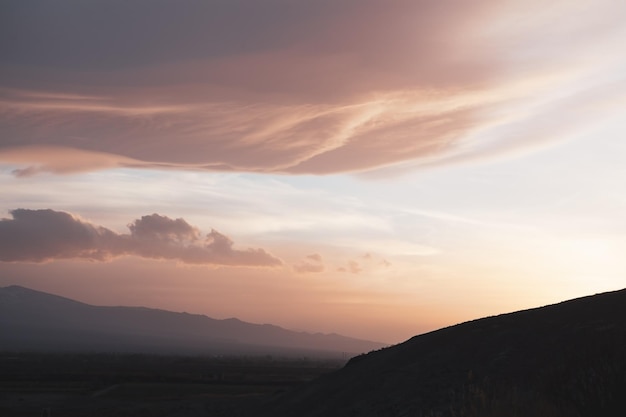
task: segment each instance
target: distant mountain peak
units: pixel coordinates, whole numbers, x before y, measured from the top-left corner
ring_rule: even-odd
[[[252,324],[233,318],[218,320],[200,314],[180,313],[144,307],[116,307],[94,306],[63,297],[19,286],[0,287],[0,334],[7,335],[0,343],[0,350],[113,351],[239,354],[265,353],[286,354],[321,354],[335,356],[346,355],[340,352],[356,354],[380,348],[384,344],[341,336],[330,338],[324,336],[291,331],[271,324]]]
[[[0,287],[0,293],[14,294],[27,293],[34,293],[39,292],[22,286],[16,285],[12,285],[4,287]]]

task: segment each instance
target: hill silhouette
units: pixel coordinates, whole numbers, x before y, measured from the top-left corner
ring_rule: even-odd
[[[343,368],[271,400],[263,411],[257,410],[251,415],[296,417],[331,416],[387,417],[406,416],[455,416],[459,417],[556,416],[623,416],[626,406],[626,289],[572,300],[553,305],[472,321],[414,337],[401,344],[355,357]]]
[[[0,288],[0,351],[81,352],[110,352],[219,354],[238,355],[257,354],[320,355],[341,356],[358,354],[382,347],[382,343],[368,341],[332,334],[311,333],[290,331],[274,325],[247,323],[234,318],[222,320],[213,319],[203,315],[181,313],[141,307],[113,307],[93,306],[66,298],[18,286]]]

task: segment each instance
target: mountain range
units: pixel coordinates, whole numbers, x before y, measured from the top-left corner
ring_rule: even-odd
[[[218,320],[202,315],[175,312],[139,307],[110,307],[90,305],[66,298],[18,286],[0,287],[0,351],[86,352],[114,352],[137,353],[239,355],[258,354],[315,355],[345,357],[381,348],[385,344],[332,334],[298,332],[267,324],[260,325],[244,322],[235,318]]]
[[[626,289],[575,299],[552,305],[475,320],[416,336],[399,345],[384,347],[380,344],[340,336],[293,332],[274,326],[245,323],[235,319],[215,320],[204,316],[135,307],[98,307],[17,286],[0,288],[0,351],[35,351],[254,354],[284,353],[295,355],[341,352],[368,352],[355,356],[342,368],[281,393],[255,397],[219,399],[224,416],[337,417],[341,416],[376,417],[615,417],[624,415],[626,392]],[[215,399],[201,397],[198,401],[211,405]]]

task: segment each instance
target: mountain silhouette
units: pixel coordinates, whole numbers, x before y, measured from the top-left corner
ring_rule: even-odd
[[[401,344],[355,357],[343,368],[271,400],[263,411],[255,409],[255,416],[313,417],[354,416],[364,417],[437,416],[483,417],[532,416],[596,416],[623,416],[626,407],[626,289],[572,300],[553,305],[471,321],[414,337]]]
[[[93,306],[66,298],[18,286],[0,287],[0,351],[33,351],[175,353],[206,354],[264,354],[349,356],[383,347],[382,343],[357,339],[334,334],[311,333],[290,331],[270,324],[253,324],[234,319],[216,320],[203,315],[180,313],[141,307],[115,307]]]

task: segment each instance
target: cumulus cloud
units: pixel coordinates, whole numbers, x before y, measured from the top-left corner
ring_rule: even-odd
[[[358,274],[363,271],[363,268],[357,261],[351,260],[347,262],[347,266],[338,267],[337,270],[339,272],[348,272],[354,274]]]
[[[0,261],[9,262],[40,262],[58,259],[78,258],[101,261],[116,257],[129,255],[155,259],[169,259],[191,264],[242,266],[261,266],[272,267],[282,265],[281,261],[262,249],[250,249],[242,250],[233,248],[233,241],[225,235],[213,230],[205,236],[196,228],[190,225],[182,218],[174,219],[157,214],[145,215],[128,225],[130,234],[120,234],[101,226],[94,225],[68,213],[49,209],[38,210],[16,209],[10,212],[11,218],[0,219]]]
[[[306,256],[305,260],[297,263],[292,268],[298,273],[319,273],[324,271],[325,267],[322,256],[320,254],[315,253]]]
[[[567,116],[580,105],[562,100],[566,92],[577,91],[594,98],[594,107],[619,108],[612,100],[624,93],[626,87],[606,88],[625,61],[621,52],[626,36],[622,20],[624,6],[612,0],[556,0],[549,9],[539,0],[494,1],[439,0],[253,1],[244,0],[171,3],[142,0],[129,2],[73,2],[72,13],[44,2],[33,8],[24,2],[0,3],[4,35],[0,68],[0,161],[20,164],[14,174],[24,176],[45,172],[63,173],[118,167],[327,174],[432,164],[442,160],[461,161],[512,146],[524,148],[529,140],[552,141],[572,119]],[[580,112],[577,123],[594,120],[599,112]],[[496,130],[487,147],[481,134],[495,126]],[[545,107],[553,107],[549,129],[545,128]],[[50,157],[51,146],[67,158]]]
[[[390,268],[392,265],[389,261],[370,252],[367,252],[356,259],[348,260],[345,266],[338,267],[337,271],[346,273],[359,274],[364,271],[370,272],[382,268]]]
[[[308,259],[318,262],[322,262],[322,258],[320,254],[315,253],[315,254],[308,255],[307,258]]]
[[[349,261],[348,265],[348,269],[351,273],[356,274],[360,273],[363,270],[359,263],[355,261]]]
[[[180,218],[174,220],[167,217],[156,214],[141,217],[128,225],[131,235],[137,239],[172,242],[180,243],[197,241],[200,237],[199,230],[189,225],[184,219]]]

